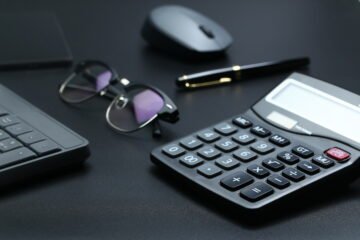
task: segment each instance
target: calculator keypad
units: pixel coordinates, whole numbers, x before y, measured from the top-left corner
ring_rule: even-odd
[[[214,181],[226,191],[236,192],[237,196],[251,202],[256,202],[275,194],[279,191],[284,191],[290,187],[340,163],[342,159],[349,159],[347,152],[335,147],[320,153],[313,150],[306,146],[294,143],[283,135],[271,131],[260,125],[254,124],[248,119],[239,115],[230,122],[223,122],[162,148],[162,152],[182,165],[189,171],[193,171],[207,181]]]

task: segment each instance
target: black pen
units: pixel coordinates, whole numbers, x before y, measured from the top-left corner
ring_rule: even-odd
[[[176,83],[178,87],[183,88],[197,88],[210,86],[223,84],[235,82],[250,77],[259,76],[265,74],[273,73],[281,71],[291,70],[298,67],[302,67],[307,65],[310,63],[310,59],[307,57],[301,57],[303,58],[298,58],[279,61],[265,62],[241,66],[237,65],[230,67],[206,71],[182,76],[176,79]]]

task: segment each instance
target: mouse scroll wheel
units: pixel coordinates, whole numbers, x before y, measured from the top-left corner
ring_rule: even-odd
[[[208,28],[203,25],[200,25],[199,27],[202,32],[208,37],[211,38],[215,38],[215,37],[212,31]]]

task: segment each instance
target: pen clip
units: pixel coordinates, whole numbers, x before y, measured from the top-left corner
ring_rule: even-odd
[[[230,78],[225,77],[215,80],[209,81],[201,83],[186,83],[185,86],[187,88],[195,88],[211,86],[216,85],[227,83],[229,83],[233,80]]]

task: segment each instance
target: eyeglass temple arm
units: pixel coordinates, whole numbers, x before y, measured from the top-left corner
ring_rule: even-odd
[[[152,129],[153,127],[152,132],[153,130],[152,135],[154,138],[158,138],[162,136],[160,124],[159,124],[158,120],[154,120],[152,123]]]

